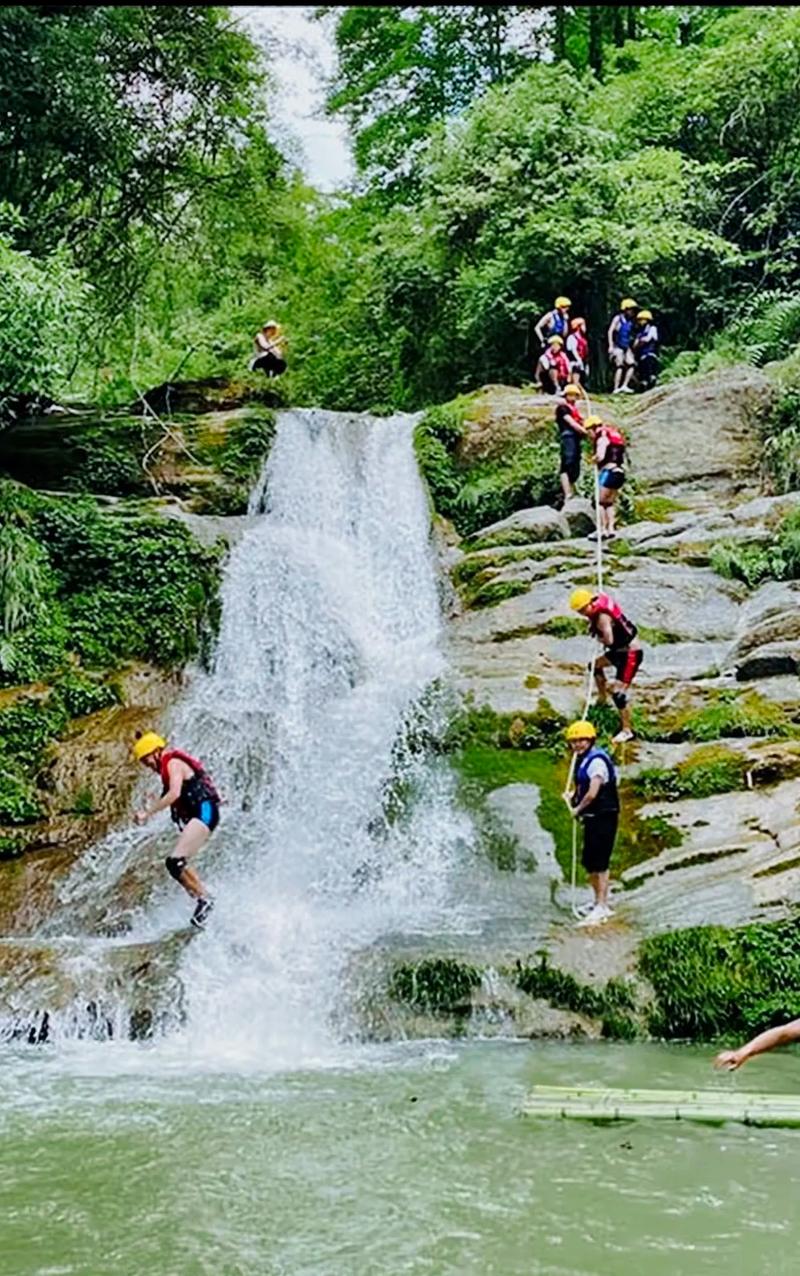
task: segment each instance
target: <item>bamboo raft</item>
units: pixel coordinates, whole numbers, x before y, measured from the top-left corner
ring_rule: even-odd
[[[522,1103],[522,1111],[525,1115],[551,1118],[556,1117],[601,1122],[647,1119],[681,1120],[712,1124],[734,1122],[763,1127],[800,1127],[800,1095],[754,1093],[729,1089],[673,1091],[665,1090],[624,1090],[539,1085],[534,1088]]]

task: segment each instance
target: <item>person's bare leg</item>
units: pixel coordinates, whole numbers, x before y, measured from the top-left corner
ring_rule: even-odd
[[[615,393],[619,389],[621,382],[623,371],[622,365],[616,364],[615,367],[613,389]]]
[[[607,906],[609,887],[610,873],[608,870],[604,872],[588,873],[589,880],[593,890],[596,905]]]
[[[197,854],[209,838],[209,829],[200,819],[192,818],[182,831],[174,848],[173,855],[177,858],[184,858],[188,859]],[[187,865],[178,879],[180,883],[190,896],[196,899],[207,896],[206,888],[194,869]]]
[[[633,364],[628,364],[624,370],[624,379],[622,383],[623,387],[627,388],[632,377],[635,367]]]
[[[608,696],[608,683],[604,671],[605,665],[601,665],[599,662],[605,658],[599,657],[595,665],[595,671],[594,676],[598,694],[598,699],[601,704],[606,703]]]
[[[570,500],[573,495],[573,489],[568,474],[563,471],[560,474],[560,481],[565,501]]]

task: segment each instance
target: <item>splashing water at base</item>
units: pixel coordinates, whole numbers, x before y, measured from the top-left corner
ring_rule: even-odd
[[[170,741],[204,759],[224,798],[221,824],[196,863],[217,905],[205,933],[187,946],[180,960],[184,1023],[168,1047],[213,1062],[289,1067],[310,1063],[330,1052],[346,1027],[346,971],[355,954],[384,935],[446,931],[459,923],[450,872],[472,832],[468,819],[456,811],[451,773],[408,747],[403,727],[425,691],[444,671],[439,646],[441,624],[427,500],[413,454],[411,417],[381,419],[309,410],[283,412],[263,482],[251,501],[251,514],[264,513],[232,550],[223,582],[221,631],[212,673],[198,675],[170,722]],[[187,919],[191,904],[163,876],[161,857],[145,856],[159,883],[148,907],[138,910],[130,939],[149,940]],[[142,837],[134,837],[117,861],[116,874],[142,855]],[[400,817],[386,818],[386,798],[400,793]],[[68,890],[75,905],[86,871],[79,869]]]

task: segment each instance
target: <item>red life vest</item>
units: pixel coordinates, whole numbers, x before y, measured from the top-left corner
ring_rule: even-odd
[[[608,445],[601,466],[617,466],[621,467],[624,465],[626,442],[621,432],[615,426],[605,425],[599,433],[607,440]]]
[[[582,362],[586,361],[588,354],[588,341],[585,335],[581,332],[576,330],[571,336],[574,340],[576,353]]]
[[[168,771],[169,763],[176,758],[189,766],[194,773],[191,779],[184,780],[179,797],[171,808],[171,816],[176,823],[186,823],[194,813],[194,809],[203,799],[219,803],[221,800],[215,786],[205,770],[202,763],[187,753],[179,749],[172,749],[163,751],[160,763],[160,774],[162,782],[162,796],[168,792],[170,785],[170,779]]]
[[[607,650],[613,651],[627,648],[636,637],[638,632],[635,624],[626,617],[618,603],[608,595],[602,593],[595,596],[589,608],[590,630],[591,636],[597,636],[597,618],[603,614],[608,615],[611,620],[613,636],[612,642]]]

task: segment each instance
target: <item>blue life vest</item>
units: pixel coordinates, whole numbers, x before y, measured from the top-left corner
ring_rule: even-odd
[[[621,313],[619,323],[617,327],[614,340],[617,347],[624,350],[630,347],[633,339],[635,323],[633,319],[628,319]]]
[[[582,817],[596,815],[616,813],[619,811],[619,801],[616,769],[610,756],[601,748],[594,746],[580,757],[575,774],[578,801],[581,801],[588,791],[590,783],[588,772],[590,764],[596,759],[601,759],[607,766],[609,777],[608,781],[602,785],[597,796],[582,813]]]
[[[651,323],[647,323],[643,329],[637,335],[638,339],[636,349],[640,357],[649,356],[655,353],[658,341],[657,332],[655,326]]]
[[[567,316],[562,315],[556,308],[548,315],[548,337],[559,336],[565,339],[568,333],[569,320]]]

